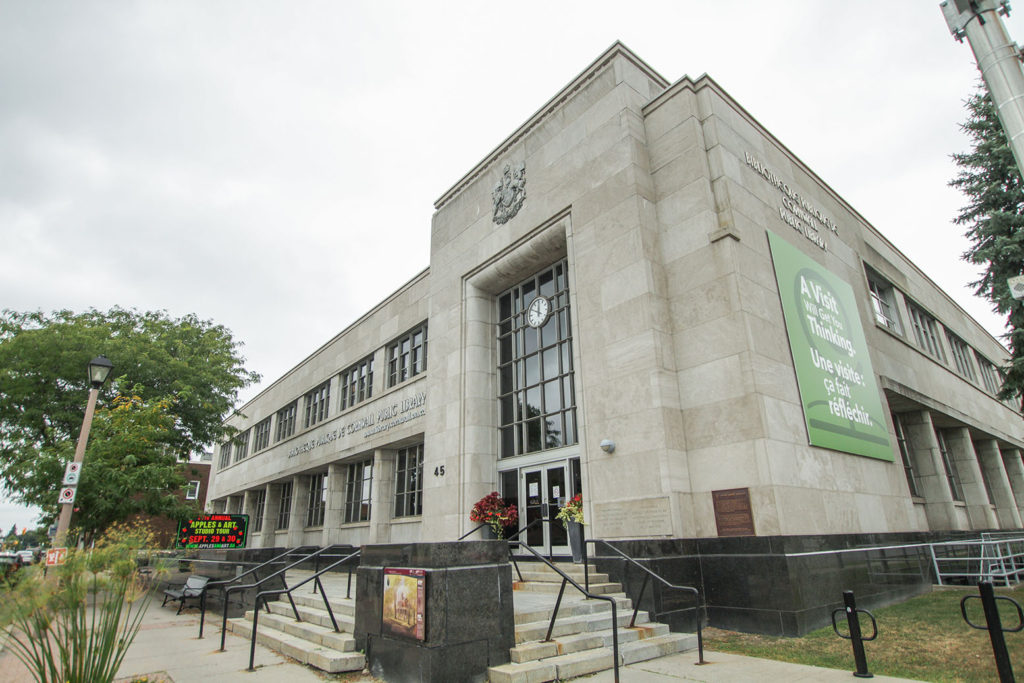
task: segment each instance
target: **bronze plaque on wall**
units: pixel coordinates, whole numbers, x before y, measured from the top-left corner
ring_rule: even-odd
[[[749,492],[747,488],[712,491],[715,518],[719,536],[740,536],[755,535]]]

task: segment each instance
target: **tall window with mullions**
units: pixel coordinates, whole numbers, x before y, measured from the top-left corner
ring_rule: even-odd
[[[499,320],[497,328],[500,419],[500,457],[509,457],[576,444],[576,423],[567,261],[563,260],[500,294],[498,298]]]
[[[255,499],[252,526],[253,532],[261,532],[263,525],[263,519],[265,511],[266,493],[266,488],[257,491],[255,495]]]
[[[396,456],[395,498],[394,517],[400,517],[417,516],[422,514],[422,483],[423,461],[423,445],[419,444],[411,447],[399,449]]]

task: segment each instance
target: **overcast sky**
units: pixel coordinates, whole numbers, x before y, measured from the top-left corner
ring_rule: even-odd
[[[120,2],[0,0],[0,308],[49,310],[124,307],[198,315],[226,325],[243,344],[249,367],[271,382],[427,265],[433,202],[618,38],[670,81],[707,73],[993,334],[1002,334],[1003,324],[965,285],[978,274],[958,258],[968,245],[951,221],[965,200],[946,185],[956,172],[948,155],[965,149],[963,102],[979,80],[969,47],[952,40],[936,0],[600,2],[318,2],[314,1]],[[35,522],[26,509],[0,503],[0,529]],[[1024,41],[1024,13],[1006,21],[1012,37]]]

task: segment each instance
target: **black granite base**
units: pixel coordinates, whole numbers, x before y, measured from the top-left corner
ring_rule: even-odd
[[[675,584],[699,588],[707,607],[704,624],[722,628],[771,635],[798,636],[831,623],[832,610],[843,606],[842,592],[854,590],[858,606],[869,609],[890,604],[930,590],[935,579],[927,547],[890,548],[953,539],[963,533],[932,533],[869,534],[618,541],[611,544]],[[656,620],[669,624],[674,631],[693,631],[697,614],[692,596],[651,583],[640,597],[644,572],[598,547],[594,564],[624,586],[626,593]],[[884,550],[865,550],[884,546],[891,547]],[[856,552],[835,552],[854,548]]]
[[[514,646],[514,619],[511,566],[508,561],[507,544],[500,541],[365,546],[358,573],[355,628],[354,634],[358,648],[365,648],[368,665],[373,675],[389,682],[438,682],[485,681],[487,667],[509,662],[509,649]],[[424,640],[393,635],[384,628],[382,621],[384,568],[424,569],[426,587]]]

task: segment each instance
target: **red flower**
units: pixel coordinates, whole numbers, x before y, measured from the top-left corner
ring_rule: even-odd
[[[470,521],[489,524],[499,538],[504,538],[504,527],[518,524],[518,511],[516,505],[506,502],[497,491],[493,491],[475,504],[470,515]]]

